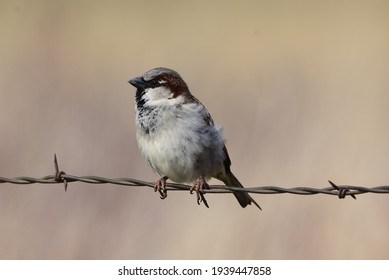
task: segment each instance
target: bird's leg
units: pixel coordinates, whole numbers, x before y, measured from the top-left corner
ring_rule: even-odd
[[[194,190],[196,192],[197,200],[197,204],[198,202],[199,206],[202,201],[206,207],[209,208],[209,206],[205,198],[203,189],[210,189],[208,184],[202,175],[200,178],[198,178],[194,184],[190,189],[190,194],[193,194]]]
[[[167,197],[166,180],[169,178],[166,176],[164,176],[158,180],[155,185],[154,190],[156,192],[158,191],[161,199],[165,199]]]

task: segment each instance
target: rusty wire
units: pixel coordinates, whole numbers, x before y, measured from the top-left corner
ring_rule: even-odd
[[[236,187],[227,187],[223,185],[211,185],[209,189],[204,189],[203,193],[220,193],[243,192],[258,194],[283,194],[285,193],[299,195],[313,195],[318,194],[335,195],[342,199],[349,195],[355,199],[356,199],[356,195],[368,193],[383,194],[389,194],[389,186],[368,187],[345,185],[337,185],[331,181],[329,181],[330,187],[323,188],[301,187],[286,188],[275,186],[249,187],[242,188]],[[12,178],[0,177],[0,183],[21,184],[19,185],[34,184],[56,184],[60,183],[64,184],[66,192],[69,183],[74,182],[81,182],[89,184],[111,184],[134,187],[147,187],[154,188],[156,183],[130,178],[107,178],[99,176],[78,176],[66,174],[64,171],[60,171],[58,165],[57,157],[55,155],[54,158],[55,174],[38,178],[22,176],[24,177],[14,177]],[[165,188],[169,191],[189,191],[191,186],[183,184],[171,183],[167,183]]]

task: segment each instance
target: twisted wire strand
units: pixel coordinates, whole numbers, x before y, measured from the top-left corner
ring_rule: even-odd
[[[365,187],[361,186],[341,185],[337,185],[331,181],[329,181],[331,187],[322,188],[302,187],[285,188],[276,186],[248,187],[243,188],[237,187],[229,187],[222,185],[211,185],[209,190],[204,188],[203,193],[221,193],[244,192],[255,194],[283,194],[285,193],[297,195],[313,195],[318,194],[335,195],[342,199],[349,195],[356,200],[355,195],[366,194],[364,193],[389,194],[389,186]],[[98,176],[81,176],[69,175],[64,172],[59,170],[58,163],[56,155],[54,155],[54,160],[55,174],[37,178],[24,176],[20,177],[6,178],[8,177],[0,177],[0,184],[4,183],[24,185],[29,184],[54,184],[63,183],[66,191],[68,183],[73,182],[82,182],[88,184],[111,184],[132,187],[147,187],[154,188],[156,183],[130,178],[109,178]],[[190,191],[192,186],[183,184],[169,183],[165,185],[168,191]]]
[[[331,187],[322,188],[302,187],[285,188],[276,186],[248,187],[243,188],[235,187],[228,187],[221,185],[211,185],[209,190],[204,188],[204,193],[220,193],[243,192],[258,194],[283,194],[285,193],[299,195],[309,195],[322,194],[339,196],[339,190],[348,189],[347,195],[357,195],[366,193],[385,194],[389,194],[389,186],[368,187],[345,185],[337,185],[338,189]],[[88,184],[110,184],[134,187],[147,187],[154,188],[155,183],[131,178],[109,178],[98,176],[80,176],[70,175],[63,173],[58,181],[55,175],[50,175],[39,178],[27,177],[26,176],[9,178],[5,177],[0,177],[0,183],[6,183],[23,185],[30,184],[56,184],[65,182],[69,183],[74,182],[80,182]],[[183,184],[169,183],[166,186],[168,191],[177,191],[190,190],[191,186]]]

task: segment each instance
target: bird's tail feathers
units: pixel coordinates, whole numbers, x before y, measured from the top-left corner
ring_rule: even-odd
[[[244,208],[252,203],[256,206],[261,210],[263,210],[261,208],[255,200],[246,192],[233,192],[234,195],[238,201],[240,205]],[[225,186],[236,187],[242,187],[243,189],[243,186],[239,181],[234,175],[232,172],[230,172],[226,174],[226,176],[225,180],[221,180],[227,185]]]

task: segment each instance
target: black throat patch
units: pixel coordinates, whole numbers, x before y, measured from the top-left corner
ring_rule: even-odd
[[[159,111],[158,108],[154,107],[146,106],[145,103],[146,101],[142,98],[146,91],[138,89],[136,93],[135,101],[136,103],[136,116],[139,123],[141,129],[147,134],[153,133],[156,129],[158,120],[158,116],[157,116]]]

